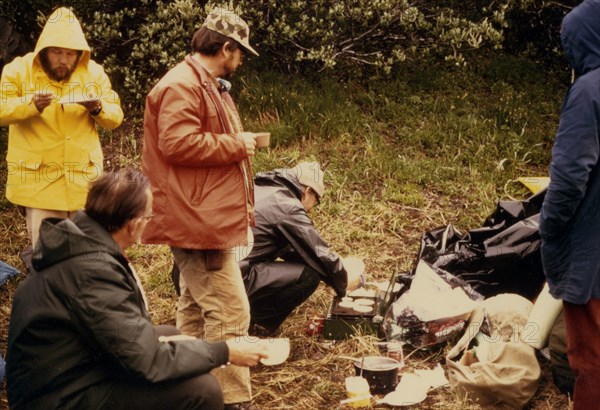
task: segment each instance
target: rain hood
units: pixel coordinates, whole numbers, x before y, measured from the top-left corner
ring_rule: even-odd
[[[63,7],[55,10],[48,18],[36,45],[34,52],[35,56],[35,61],[39,61],[39,52],[43,49],[49,47],[58,47],[84,51],[78,63],[85,66],[89,62],[91,52],[78,19],[71,10]]]
[[[600,26],[597,21],[600,21],[600,0],[587,0],[576,7],[563,19],[561,33],[561,38],[562,44],[569,62],[574,69],[577,75],[582,75],[594,69],[600,67]]]
[[[94,221],[79,210],[73,221],[69,219],[48,218],[43,221],[40,228],[40,238],[35,248],[32,260],[34,268],[39,271],[46,269],[65,260],[78,256],[87,255],[91,258],[98,258],[101,253],[108,253],[118,259],[123,259],[120,249],[109,233],[104,230]]]

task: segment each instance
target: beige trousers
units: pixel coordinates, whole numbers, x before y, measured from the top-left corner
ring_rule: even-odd
[[[49,210],[44,209],[32,208],[25,207],[25,216],[27,228],[28,235],[34,247],[39,237],[39,231],[42,220],[49,217],[60,218],[64,219],[72,217],[75,213],[75,211],[71,212],[67,211]]]
[[[180,285],[181,293],[177,308],[177,327],[182,333],[201,338],[209,342],[222,341],[233,338],[247,336],[250,317],[250,309],[239,267],[233,250],[224,250],[221,269],[207,271],[205,251],[172,248],[173,256],[180,270]],[[218,380],[221,386],[225,404],[251,401],[251,388],[249,368],[230,365],[225,367],[213,369],[212,373]]]

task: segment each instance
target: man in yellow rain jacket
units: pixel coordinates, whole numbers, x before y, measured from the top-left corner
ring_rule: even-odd
[[[9,126],[7,161],[8,176],[6,190],[7,199],[21,208],[26,218],[28,234],[34,246],[37,240],[41,220],[47,217],[69,217],[72,212],[83,208],[88,190],[89,183],[101,175],[103,158],[96,126],[114,130],[124,119],[118,95],[113,91],[108,77],[101,66],[90,59],[90,50],[78,20],[69,9],[59,8],[50,15],[39,38],[34,52],[18,58],[3,68],[0,85],[0,126]]]

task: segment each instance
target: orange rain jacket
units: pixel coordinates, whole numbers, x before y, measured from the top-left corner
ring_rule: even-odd
[[[161,243],[184,249],[228,249],[247,243],[249,222],[252,218],[253,189],[252,172],[243,141],[236,133],[224,104],[228,104],[230,114],[239,117],[233,101],[226,91],[217,89],[215,81],[193,56],[188,57],[168,72],[147,96],[144,121],[144,142],[142,158],[143,172],[150,180],[154,197],[153,206],[154,217],[146,227],[142,239],[146,243],[157,244]]]

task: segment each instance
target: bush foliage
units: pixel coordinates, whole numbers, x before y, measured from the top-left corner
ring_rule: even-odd
[[[254,64],[272,66],[291,72],[336,74],[361,79],[388,76],[403,62],[419,60],[428,55],[460,66],[465,65],[475,50],[487,51],[501,47],[535,56],[553,56],[558,50],[558,29],[562,15],[580,1],[566,0],[564,4],[539,0],[502,0],[494,2],[479,0],[452,1],[448,0],[294,0],[287,1],[266,0],[240,0],[224,5],[237,11],[250,22],[252,34],[251,40],[262,55]],[[203,21],[207,10],[218,4],[211,2],[201,4],[193,0],[162,1],[158,0],[89,1],[67,0],[59,4],[72,7],[82,22],[96,59],[102,61],[126,103],[136,109],[157,79],[188,52],[191,35]],[[18,26],[32,42],[36,39],[45,18],[59,3],[52,0],[4,0],[0,6],[0,14],[14,16]]]

